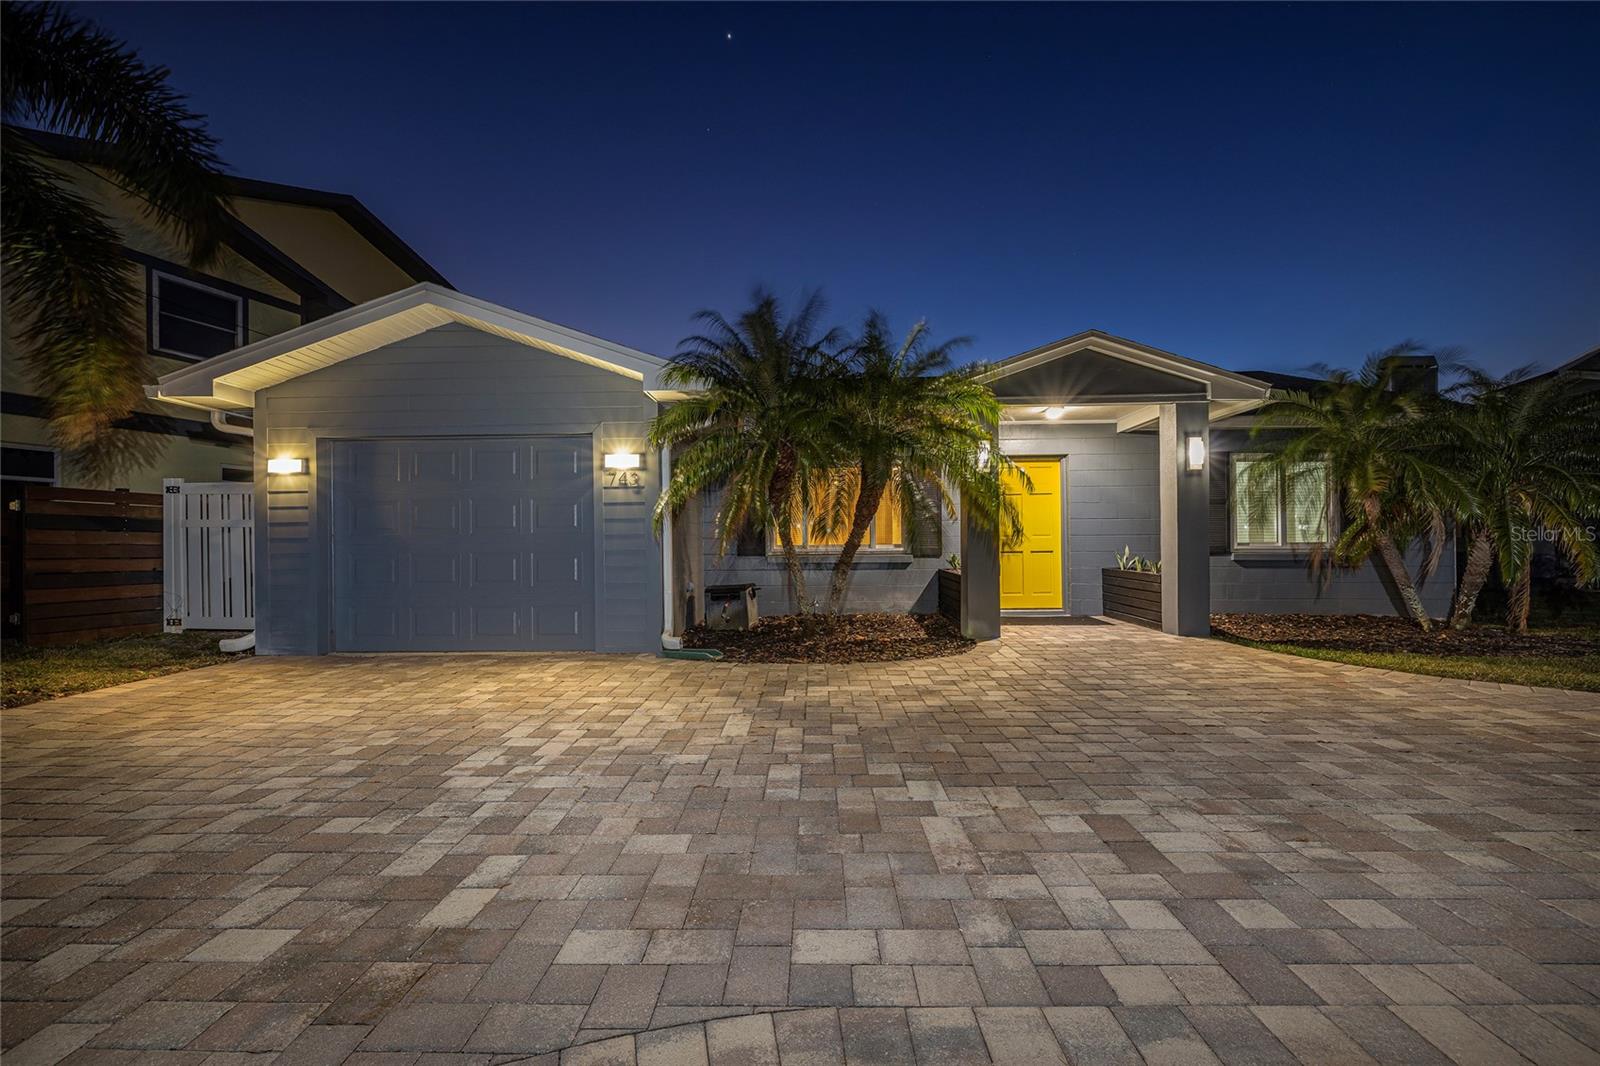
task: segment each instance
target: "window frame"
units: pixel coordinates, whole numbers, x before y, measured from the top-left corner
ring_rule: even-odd
[[[1326,458],[1306,459],[1305,463],[1319,463],[1325,467],[1324,536],[1321,540],[1305,541],[1289,541],[1289,506],[1288,475],[1286,471],[1277,470],[1276,513],[1277,538],[1273,543],[1240,544],[1238,540],[1238,499],[1241,462],[1262,461],[1270,458],[1270,453],[1254,452],[1235,452],[1230,455],[1228,477],[1228,524],[1230,553],[1243,555],[1294,554],[1313,549],[1331,547],[1336,537],[1335,490]]]
[[[61,450],[56,447],[22,443],[0,442],[0,447],[11,449],[48,453],[52,458],[52,475],[49,479],[9,474],[0,471],[0,479],[24,483],[59,486],[62,471]]]
[[[897,544],[881,545],[877,543],[877,515],[875,514],[859,549],[859,553],[888,554],[910,554],[910,547],[908,542],[909,530],[903,530],[901,542]],[[800,520],[801,543],[795,545],[798,553],[815,556],[824,556],[840,553],[843,544],[811,545],[807,543],[811,535],[811,525],[807,508],[802,505]],[[782,556],[783,548],[776,527],[768,531],[767,556],[772,557]],[[880,502],[880,507],[890,498],[887,491],[884,501]]]
[[[147,297],[149,305],[149,343],[151,352],[160,356],[191,362],[198,362],[215,357],[171,350],[162,347],[160,333],[161,312],[160,305],[160,288],[163,281],[169,281],[233,301],[235,305],[234,347],[217,354],[221,355],[243,346],[245,342],[248,299],[241,294],[198,281],[152,266],[149,270]],[[209,324],[200,323],[208,328]]]

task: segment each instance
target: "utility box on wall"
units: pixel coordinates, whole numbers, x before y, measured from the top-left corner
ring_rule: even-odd
[[[759,619],[757,596],[757,586],[753,584],[711,585],[705,589],[706,625],[712,629],[750,629]]]

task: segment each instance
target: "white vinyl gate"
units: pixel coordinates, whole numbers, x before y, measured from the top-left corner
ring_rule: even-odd
[[[254,530],[253,485],[239,482],[193,483],[167,478],[164,484],[164,632],[180,632],[185,629],[254,630]]]

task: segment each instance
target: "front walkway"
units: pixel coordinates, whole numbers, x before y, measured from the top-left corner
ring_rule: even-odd
[[[906,1062],[1209,1062],[1580,1063],[1600,1055],[1600,697],[1387,674],[1112,626],[1011,628],[1002,642],[953,659],[855,667],[751,667],[616,657],[434,657],[250,660],[4,713],[4,1034],[7,1063],[246,1063],[394,1066],[503,1062],[535,1055],[578,1062],[773,1062]]]

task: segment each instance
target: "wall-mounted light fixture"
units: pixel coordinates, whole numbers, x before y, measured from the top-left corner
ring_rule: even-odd
[[[1201,471],[1204,467],[1207,454],[1207,447],[1205,437],[1200,434],[1185,434],[1185,466],[1187,471],[1192,473]]]
[[[603,463],[604,468],[610,470],[626,470],[639,469],[642,465],[642,454],[633,452],[609,452],[604,454]]]
[[[308,473],[308,459],[301,457],[287,457],[281,456],[268,459],[266,472],[271,475],[298,475]]]

